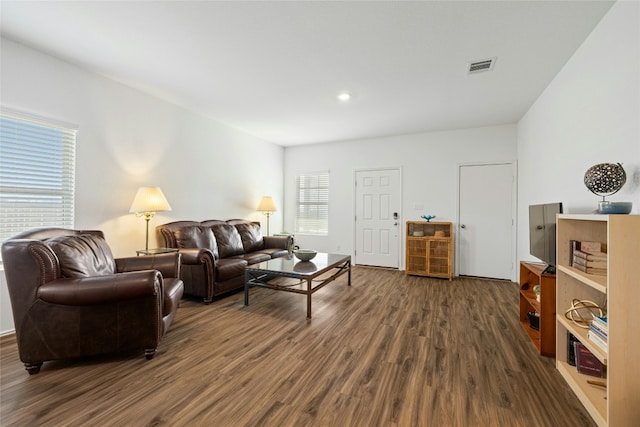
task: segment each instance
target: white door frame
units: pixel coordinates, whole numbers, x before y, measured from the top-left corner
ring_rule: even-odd
[[[460,219],[460,178],[461,168],[467,166],[505,165],[512,165],[514,179],[512,183],[512,209],[513,215],[512,238],[512,252],[511,257],[512,267],[512,276],[511,280],[517,283],[519,269],[516,268],[519,264],[517,260],[517,238],[518,230],[517,191],[517,183],[518,179],[517,160],[510,161],[494,161],[478,162],[458,163],[457,167],[456,182],[456,217],[455,238],[456,248],[460,248],[460,235],[459,231]],[[460,251],[455,249],[455,271],[457,277],[459,274],[459,264]]]
[[[402,213],[403,199],[402,195],[403,193],[403,171],[401,166],[396,167],[388,167],[372,168],[354,169],[353,176],[353,206],[352,208],[354,224],[353,231],[353,263],[356,264],[356,257],[355,252],[357,248],[356,209],[356,190],[357,174],[360,172],[380,171],[389,170],[397,170],[399,175],[399,195],[398,218],[399,235],[398,242],[398,264],[395,268],[402,270],[404,269],[404,253],[403,248],[404,236],[403,217]]]

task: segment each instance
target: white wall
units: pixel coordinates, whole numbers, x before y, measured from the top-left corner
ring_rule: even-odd
[[[138,186],[160,186],[172,207],[172,211],[159,213],[150,223],[150,247],[157,247],[155,226],[173,220],[191,219],[195,220],[241,218],[264,221],[264,216],[254,210],[263,195],[272,195],[277,205],[282,206],[283,148],[260,140],[189,111],[8,40],[1,38],[1,103],[6,107],[78,125],[76,168],[76,229],[102,229],[116,257],[135,256],[135,250],[144,248],[144,220],[128,212]],[[281,228],[282,213],[282,209],[271,218],[271,228]],[[3,314],[11,309],[3,293],[0,304]],[[13,325],[7,325],[2,315],[0,331],[12,329]]]
[[[436,220],[456,222],[457,208],[457,170],[459,164],[500,161],[516,161],[516,125],[506,125],[479,128],[333,143],[291,147],[285,148],[285,213],[284,224],[288,231],[294,231],[295,215],[295,183],[297,174],[330,170],[330,192],[329,235],[325,237],[296,235],[296,239],[300,244],[323,251],[353,254],[354,232],[354,174],[356,170],[397,167],[402,168],[402,215],[400,223],[410,220],[419,220],[422,214],[437,215]],[[420,210],[413,209],[417,204],[425,207]],[[403,226],[399,230],[405,232]]]
[[[528,204],[562,201],[566,213],[589,213],[596,209],[600,198],[589,191],[583,183],[584,174],[591,165],[606,162],[621,162],[627,172],[627,182],[620,192],[606,199],[613,201],[633,201],[635,214],[640,212],[640,2],[617,1],[518,124],[519,205],[518,258],[525,260],[534,259],[529,256],[528,215]]]

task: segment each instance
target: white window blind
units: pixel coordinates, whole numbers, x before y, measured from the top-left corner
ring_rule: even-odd
[[[38,227],[58,227],[73,228],[74,220],[75,152],[76,130],[56,123],[4,111],[0,112],[0,243],[20,232]]]
[[[304,174],[297,177],[296,185],[297,187],[295,229],[295,234],[328,235],[329,190],[329,172],[322,173]]]

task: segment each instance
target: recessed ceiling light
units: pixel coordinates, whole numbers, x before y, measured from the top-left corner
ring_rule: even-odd
[[[338,99],[342,102],[346,102],[350,100],[351,98],[351,94],[347,92],[342,92],[337,95]]]

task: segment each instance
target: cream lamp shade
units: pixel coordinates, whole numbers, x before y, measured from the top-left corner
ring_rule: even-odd
[[[162,191],[159,187],[140,187],[137,192],[130,209],[130,213],[141,213],[143,214],[148,212],[153,213],[161,211],[171,211],[172,209]]]
[[[267,236],[270,235],[269,226],[269,222],[271,214],[277,210],[271,196],[264,196],[261,200],[258,206],[257,210],[262,212],[266,215],[267,219]]]
[[[277,210],[271,196],[264,196],[261,200],[257,209],[257,210],[265,213],[269,212],[270,213],[274,212]]]
[[[149,250],[148,249],[149,220],[154,217],[156,212],[163,211],[171,211],[172,209],[162,191],[159,187],[140,187],[135,196],[129,212],[134,213],[139,217],[144,217],[146,224],[146,231],[145,250]]]

